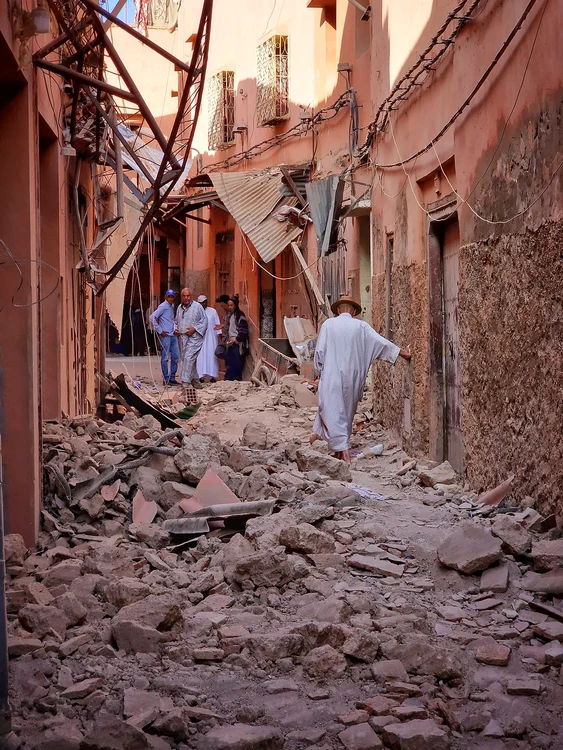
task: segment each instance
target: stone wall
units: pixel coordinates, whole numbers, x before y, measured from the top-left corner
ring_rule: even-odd
[[[488,239],[462,248],[460,259],[460,283],[459,298],[461,355],[463,371],[463,418],[468,479],[475,488],[488,488],[512,474],[516,474],[515,493],[518,498],[527,495],[535,497],[542,512],[563,511],[563,222],[545,224],[535,230]]]

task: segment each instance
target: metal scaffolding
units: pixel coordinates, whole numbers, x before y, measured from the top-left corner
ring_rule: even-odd
[[[189,155],[201,105],[208,56],[213,0],[204,0],[190,64],[186,64],[91,0],[46,0],[58,24],[59,35],[33,55],[35,66],[64,78],[68,105],[65,110],[63,127],[67,144],[76,151],[77,159],[102,166],[94,170],[96,192],[101,196],[100,180],[114,184],[118,197],[116,214],[108,220],[99,222],[98,236],[92,248],[87,249],[81,237],[82,267],[96,294],[101,294],[124,266],[150,224],[162,218],[162,206],[189,164]],[[183,78],[177,113],[169,137],[164,134],[107,33],[108,24],[114,24],[174,65]],[[103,244],[113,229],[123,218],[123,182],[144,205],[144,218],[123,255],[108,269],[104,263]],[[124,171],[133,167],[147,187],[142,191]]]

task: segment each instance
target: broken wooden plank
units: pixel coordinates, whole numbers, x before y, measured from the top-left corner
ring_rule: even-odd
[[[324,299],[320,290],[309,268],[297,243],[293,242],[292,241],[291,246],[295,256],[313,292],[318,306],[322,309],[324,308]]]

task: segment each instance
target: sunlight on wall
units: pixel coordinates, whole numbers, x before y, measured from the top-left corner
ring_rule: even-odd
[[[434,0],[383,0],[382,17],[383,28],[387,27],[390,42],[389,73],[390,86],[394,85],[403,71],[403,67],[417,44],[420,35],[431,16]],[[409,18],[409,23],[405,25],[405,18]]]

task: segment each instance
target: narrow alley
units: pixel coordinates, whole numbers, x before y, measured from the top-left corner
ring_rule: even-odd
[[[358,407],[352,467],[307,444],[314,412],[298,379],[291,375],[283,385],[257,388],[247,383],[223,383],[204,387],[201,409],[185,428],[185,437],[163,432],[154,417],[135,417],[131,411],[113,425],[87,416],[44,425],[44,460],[50,479],[37,552],[25,556],[25,548],[9,537],[6,555],[12,581],[8,590],[13,722],[25,748],[192,748],[212,750],[318,748],[428,750],[563,748],[563,643],[561,541],[540,530],[550,525],[526,501],[517,506],[482,505],[448,466],[409,457],[374,419],[368,400]]]

